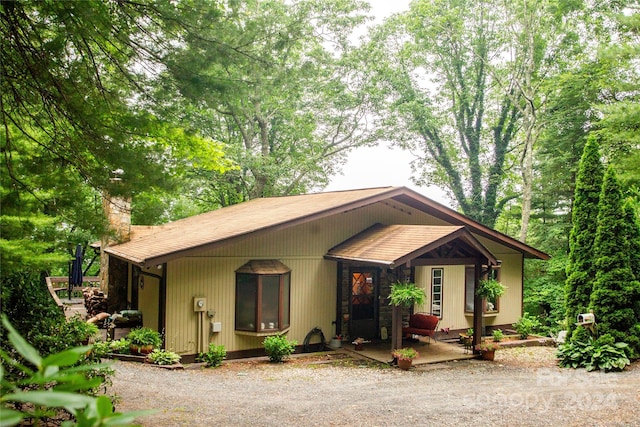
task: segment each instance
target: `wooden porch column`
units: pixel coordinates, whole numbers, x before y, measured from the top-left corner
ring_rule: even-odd
[[[474,332],[473,339],[474,353],[475,351],[475,346],[481,343],[482,325],[482,317],[483,313],[482,302],[482,298],[477,295],[477,290],[481,279],[482,269],[482,263],[480,260],[476,260],[475,268],[474,281],[474,303],[473,322],[473,326]]]
[[[402,307],[396,306],[394,305],[392,308],[392,320],[391,343],[391,351],[402,347]]]

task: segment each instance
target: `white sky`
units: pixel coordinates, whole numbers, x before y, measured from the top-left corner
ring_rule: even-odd
[[[388,143],[382,142],[376,147],[365,147],[354,150],[349,154],[347,163],[343,166],[343,174],[332,177],[329,184],[323,191],[343,190],[387,186],[405,186],[447,206],[452,206],[445,193],[437,187],[418,187],[410,181],[410,164],[413,159],[412,153],[396,148],[391,148]],[[410,0],[368,0],[372,7],[370,12],[376,16],[376,22],[380,22],[386,17],[394,13],[405,11],[409,8]]]

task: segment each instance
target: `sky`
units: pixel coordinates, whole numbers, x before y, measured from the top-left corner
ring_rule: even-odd
[[[451,208],[452,204],[442,189],[433,186],[427,187],[421,187],[414,184],[410,181],[411,172],[410,163],[414,158],[410,152],[396,148],[392,148],[388,142],[381,142],[377,147],[364,147],[353,150],[348,156],[347,163],[343,166],[342,173],[332,177],[329,184],[324,191],[344,190],[386,186],[405,186]],[[375,23],[378,23],[391,14],[408,10],[410,0],[369,0],[371,11],[376,17]]]

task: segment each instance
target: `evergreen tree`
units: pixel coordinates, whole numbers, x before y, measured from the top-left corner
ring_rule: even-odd
[[[597,141],[590,137],[586,143],[580,163],[577,177],[572,218],[573,227],[570,234],[569,249],[569,260],[567,266],[567,278],[565,286],[566,310],[566,315],[569,332],[571,333],[575,327],[574,323],[578,314],[586,312],[589,305],[592,288],[592,282],[595,277],[595,269],[593,253],[593,247],[596,231],[599,199],[602,186],[603,170]]]
[[[632,199],[628,198],[625,202],[623,207],[624,211],[624,221],[628,228],[627,235],[630,247],[630,264],[635,280],[640,280],[640,224],[638,220],[638,217],[634,208]]]
[[[599,335],[609,334],[617,341],[626,342],[638,352],[640,351],[640,332],[638,314],[635,310],[638,296],[638,282],[634,280],[630,258],[629,226],[626,222],[621,187],[613,167],[609,166],[604,177],[599,205],[597,228],[593,249],[596,271],[596,277],[591,295],[591,308],[595,314]]]

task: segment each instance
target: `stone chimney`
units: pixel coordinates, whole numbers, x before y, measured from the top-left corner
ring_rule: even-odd
[[[109,227],[107,232],[101,237],[100,277],[101,289],[107,296],[111,287],[109,283],[117,278],[110,278],[109,256],[103,252],[109,246],[116,243],[122,243],[130,240],[131,234],[131,200],[128,198],[113,196],[105,192],[102,196],[104,214],[108,221]],[[122,170],[115,170],[111,182],[116,185],[121,181]]]

